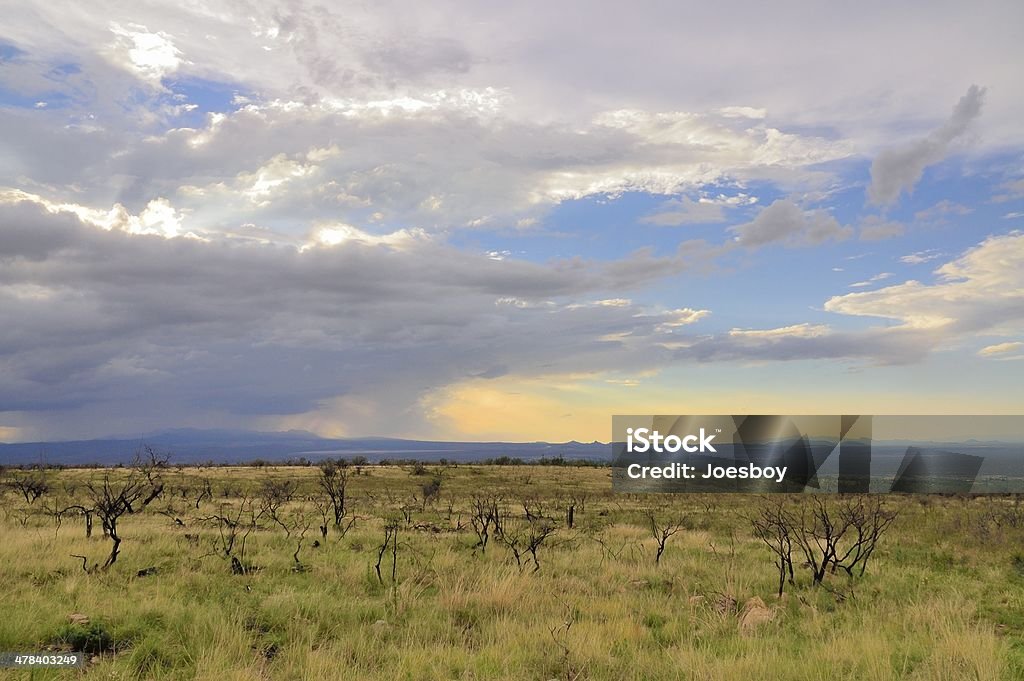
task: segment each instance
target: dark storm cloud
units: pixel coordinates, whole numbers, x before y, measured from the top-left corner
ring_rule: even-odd
[[[498,261],[419,238],[394,248],[355,241],[300,251],[292,246],[136,235],[84,226],[67,213],[51,213],[30,202],[0,207],[0,262],[0,411],[41,411],[97,404],[130,410],[168,405],[182,414],[207,410],[236,415],[301,413],[336,395],[385,395],[398,408],[408,408],[431,387],[501,369],[520,373],[586,371],[651,360],[649,344],[638,348],[604,338],[609,334],[651,331],[669,317],[656,313],[637,319],[638,307],[566,303],[644,279],[635,272],[606,271],[601,263]]]

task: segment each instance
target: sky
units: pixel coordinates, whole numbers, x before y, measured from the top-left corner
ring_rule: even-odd
[[[22,2],[0,22],[0,442],[143,435],[173,427],[308,430],[326,436],[383,436],[469,440],[608,440],[612,414],[1024,414],[1024,126],[1024,4],[1016,2],[811,3],[423,2],[55,2]]]

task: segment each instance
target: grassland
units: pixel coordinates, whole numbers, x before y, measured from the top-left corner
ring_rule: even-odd
[[[31,503],[9,488],[0,501],[0,650],[22,651],[88,648],[91,660],[84,670],[7,671],[9,678],[56,679],[781,679],[1024,679],[1024,509],[1008,498],[887,497],[886,502],[899,516],[881,542],[863,578],[834,574],[816,587],[802,569],[780,599],[772,553],[752,533],[747,516],[764,501],[744,496],[613,496],[606,468],[465,465],[422,469],[370,466],[349,474],[344,537],[331,521],[323,539],[315,503],[317,467],[168,469],[161,472],[165,490],[157,499],[120,519],[121,554],[109,570],[96,569],[111,549],[99,526],[87,540],[81,515],[66,514],[59,526],[49,510],[83,502],[89,480],[129,475],[128,471],[70,470],[47,472],[48,492]],[[471,523],[473,504],[482,499],[496,500],[509,522],[526,531],[528,513],[553,531],[536,550],[539,570],[527,551],[518,566],[512,550],[494,535],[482,551]],[[255,510],[268,481],[295,480],[294,494],[277,509],[278,523],[264,513],[246,539],[242,574],[234,574],[222,543],[225,525],[209,516],[229,516],[248,500]],[[666,522],[681,523],[657,565],[647,509]],[[397,531],[397,541],[381,550],[387,526]],[[567,526],[567,507],[575,502],[573,529]],[[439,490],[423,489],[439,478]]]

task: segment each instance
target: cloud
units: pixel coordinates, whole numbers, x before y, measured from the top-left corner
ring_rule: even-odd
[[[162,78],[176,70],[182,62],[181,53],[174,45],[171,36],[162,32],[149,32],[146,27],[134,24],[125,27],[113,21],[110,25],[110,30],[116,37],[114,48],[118,53],[124,55],[123,65],[137,73],[141,78],[160,88]]]
[[[859,238],[863,241],[875,241],[887,239],[902,235],[905,229],[903,225],[896,221],[886,220],[878,216],[870,216],[861,221],[859,232]]]
[[[1003,203],[1017,199],[1024,198],[1024,178],[1020,178],[1013,180],[1009,180],[999,185],[1000,192],[992,197],[992,201],[996,203]]]
[[[823,307],[827,311],[850,315],[892,319],[909,328],[941,330],[947,336],[978,333],[1012,333],[1024,328],[1024,234],[1013,232],[1006,235],[989,237],[980,244],[935,270],[937,283],[927,284],[914,280],[868,292],[847,294],[830,298]]]
[[[902,256],[898,259],[903,263],[911,265],[917,265],[929,262],[944,256],[941,252],[936,249],[927,249],[927,250],[915,252],[907,255]]]
[[[919,221],[943,221],[950,215],[964,216],[973,212],[973,209],[956,202],[947,199],[943,199],[927,209],[919,211],[915,213],[915,219]]]
[[[775,243],[781,243],[794,246],[817,245],[829,240],[843,240],[849,237],[853,230],[847,226],[843,226],[833,217],[823,210],[806,211],[790,200],[780,199],[760,211],[753,221],[729,228],[735,235],[735,240],[738,244],[752,249]]]
[[[904,191],[911,192],[927,167],[940,161],[946,156],[952,143],[966,132],[969,124],[980,114],[985,92],[984,88],[972,85],[954,108],[951,116],[947,122],[926,137],[906,145],[887,149],[878,154],[871,166],[871,183],[868,190],[869,199],[875,205],[888,205],[894,203]]]
[[[392,238],[374,237],[351,225],[333,224],[330,238],[314,238],[296,245],[231,237],[197,238],[131,231],[129,222],[106,227],[85,221],[72,205],[56,206],[8,193],[0,207],[0,408],[6,427],[56,437],[150,430],[175,423],[248,427],[317,424],[331,433],[385,432],[421,436],[437,428],[424,401],[447,386],[508,376],[520,380],[558,375],[633,376],[685,362],[756,362],[824,359],[881,364],[913,363],[956,334],[1008,332],[1024,320],[1020,280],[1023,235],[995,236],[939,269],[940,282],[929,287],[915,282],[829,299],[827,312],[897,318],[902,324],[850,332],[808,322],[766,329],[734,328],[721,334],[700,331],[710,311],[694,306],[659,308],[638,304],[621,293],[686,267],[701,246],[688,246],[669,256],[640,253],[610,262],[576,259],[534,263],[459,250],[425,234],[395,233]]]
[[[59,112],[0,111],[0,123],[8,132],[0,146],[8,161],[0,171],[0,183],[65,189],[65,199],[89,205],[105,202],[113,195],[132,211],[159,196],[186,210],[207,229],[217,224],[305,223],[327,217],[362,224],[374,213],[380,222],[411,224],[436,232],[465,227],[492,229],[525,224],[561,202],[597,195],[642,192],[670,195],[729,178],[771,177],[799,182],[809,164],[846,157],[851,151],[841,142],[789,134],[762,125],[737,129],[715,114],[604,111],[574,122],[525,120],[505,95],[487,88],[425,91],[377,99],[276,100],[244,104],[235,111],[208,114],[199,125],[155,131],[137,121],[68,128]],[[685,222],[699,211],[707,219],[719,220],[720,207],[740,198],[710,197],[663,210],[680,214],[651,218],[654,223]]]
[[[729,207],[752,205],[757,202],[757,198],[742,193],[735,196],[701,197],[696,201],[686,197],[679,199],[673,199],[662,203],[655,213],[639,218],[641,223],[652,224],[662,226],[678,226],[686,224],[703,224],[716,223],[725,221],[725,209]]]
[[[825,335],[830,331],[826,325],[813,325],[804,323],[795,325],[770,329],[732,329],[727,333],[730,337],[735,338],[765,340],[775,340],[783,338],[817,338]]]
[[[639,222],[663,226],[678,226],[686,224],[704,224],[721,222],[725,220],[723,206],[712,202],[696,201],[685,198],[662,203],[658,212],[641,218]]]
[[[530,4],[391,3],[352,8],[294,0],[134,4],[129,18],[119,4],[100,0],[87,6],[35,2],[2,22],[0,188],[0,229],[0,405],[3,427],[17,433],[100,434],[187,422],[201,426],[312,423],[335,432],[426,433],[432,427],[423,397],[465,383],[586,375],[625,382],[674,362],[827,359],[884,364],[914,361],[959,329],[897,325],[850,332],[791,317],[769,329],[716,326],[716,317],[674,283],[650,290],[665,277],[719,268],[726,254],[772,245],[803,246],[896,233],[896,223],[841,224],[831,213],[865,155],[882,148],[876,181],[897,195],[914,187],[918,162],[949,153],[969,122],[989,152],[1018,149],[1022,95],[1013,69],[990,68],[1020,56],[1020,7],[1008,2],[979,14],[968,7],[784,8],[742,3],[734,8],[663,6],[639,13],[602,0],[586,7],[586,31],[564,30],[581,16],[581,3],[548,4],[540,14]],[[675,240],[671,231],[638,230],[658,246],[628,237],[630,252],[605,261],[578,256],[592,226],[618,243],[615,225],[558,223],[558,204],[593,197],[588,206],[632,191],[665,198],[646,224],[739,224],[725,244]],[[994,94],[981,119],[961,105],[949,123],[899,156],[909,127],[947,106],[946,82],[967,82],[983,72]],[[790,196],[742,219],[731,212],[740,196]],[[974,306],[1013,319],[1013,308],[997,307],[998,287]],[[825,35],[830,48],[807,62],[806,37]],[[960,309],[937,303],[941,318],[960,319]],[[1020,195],[1012,179],[993,200]],[[848,299],[843,305],[879,308],[883,303]],[[750,26],[743,41],[723,39]],[[780,85],[774,73],[797,74]]]
[[[1002,359],[1024,359],[1024,342],[1015,341],[1017,342],[1006,342],[987,346],[978,351],[978,355],[985,358]]]
[[[340,402],[362,405],[359,417],[335,413],[334,425],[355,432],[424,433],[429,428],[417,400],[431,390],[472,376],[641,370],[668,354],[657,341],[706,317],[709,311],[690,307],[660,310],[610,296],[686,265],[685,253],[667,257],[633,256],[616,261],[557,260],[542,264],[463,251],[413,232],[377,239],[349,225],[330,225],[301,247],[247,239],[223,238],[202,239],[88,224],[72,210],[10,195],[0,205],[0,410],[16,420],[10,427],[44,428],[49,436],[135,432],[175,423],[257,425],[268,419],[318,412]]]
[[[850,288],[862,288],[867,287],[875,283],[891,278],[893,274],[889,272],[882,272],[865,281],[857,282],[849,285]]]
[[[733,329],[729,333],[694,338],[687,342],[676,342],[666,345],[673,350],[674,361],[721,362],[782,362],[823,360],[840,361],[877,366],[909,364],[920,361],[934,348],[940,339],[922,330],[905,328],[889,329],[876,327],[858,331],[837,331],[826,325],[802,323],[773,329]]]

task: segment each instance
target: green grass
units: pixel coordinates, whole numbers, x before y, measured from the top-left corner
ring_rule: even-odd
[[[368,467],[348,484],[351,508],[360,519],[344,538],[318,535],[319,517],[306,497],[314,492],[315,468],[227,468],[167,470],[165,495],[144,510],[121,518],[122,555],[109,571],[85,573],[75,553],[101,564],[109,548],[97,524],[94,538],[86,540],[81,519],[67,518],[58,530],[42,505],[68,502],[67,492],[54,492],[29,506],[9,492],[0,501],[0,651],[88,650],[92,659],[85,670],[6,671],[11,679],[544,679],[1024,679],[1024,527],[986,522],[992,509],[1009,509],[1012,500],[893,497],[887,501],[901,513],[873,558],[866,575],[854,581],[832,574],[823,588],[812,588],[806,574],[779,600],[772,558],[742,516],[760,501],[744,496],[613,496],[608,471],[596,468],[459,466],[417,475],[399,467]],[[282,508],[286,524],[303,515],[312,521],[295,571],[296,540],[266,520],[248,539],[245,560],[259,571],[234,576],[226,559],[210,554],[218,531],[197,518],[238,505],[240,496],[269,479],[296,478],[301,496]],[[517,568],[509,550],[493,537],[482,554],[468,521],[473,495],[500,494],[513,517],[521,516],[523,498],[555,519],[559,528],[537,551],[542,569]],[[660,564],[642,511],[653,503],[667,507],[660,512],[686,518],[687,528],[670,538]],[[387,521],[399,523],[397,580],[392,583],[390,551],[382,563],[383,585],[372,570]],[[740,608],[756,596],[772,611],[770,621],[746,630],[740,627]],[[52,491],[72,486],[81,501],[84,481],[102,470],[50,472]],[[413,498],[437,472],[442,479],[439,499],[425,506]],[[584,495],[573,530],[565,527],[566,501]],[[201,478],[210,478],[215,499],[194,505]],[[71,613],[85,614],[89,624],[71,624]],[[156,575],[137,577],[139,569],[157,567]],[[400,506],[412,506],[408,523]]]

